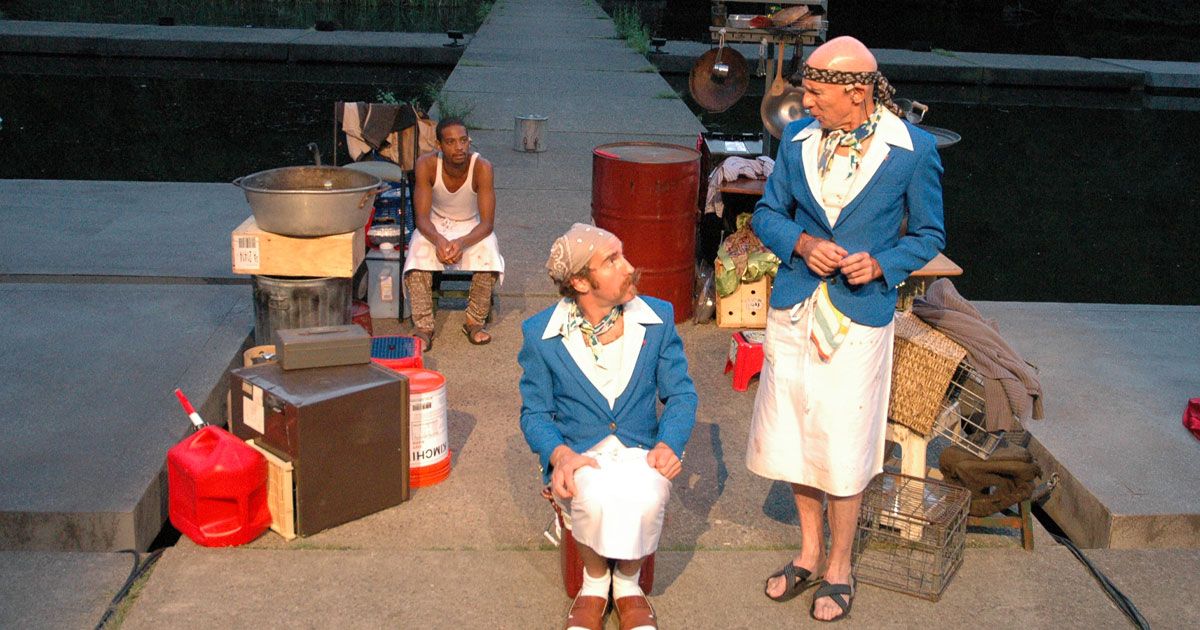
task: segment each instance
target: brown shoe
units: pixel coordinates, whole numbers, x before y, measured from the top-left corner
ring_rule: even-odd
[[[614,601],[614,610],[618,618],[620,630],[630,630],[634,628],[645,627],[658,628],[656,614],[644,594],[619,598]]]
[[[603,597],[578,595],[573,602],[567,617],[564,628],[580,627],[590,630],[604,630],[604,618],[607,607],[608,599]]]

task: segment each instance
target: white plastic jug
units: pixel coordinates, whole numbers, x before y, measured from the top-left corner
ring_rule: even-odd
[[[368,292],[368,302],[372,318],[399,318],[402,300],[400,253],[391,243],[383,243],[378,250],[371,250],[366,257],[369,277]]]

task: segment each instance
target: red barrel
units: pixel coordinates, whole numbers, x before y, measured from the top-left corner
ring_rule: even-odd
[[[695,275],[695,249],[700,153],[692,148],[662,143],[624,142],[598,146],[593,153],[592,215],[596,225],[612,232],[623,242],[626,258],[643,272],[638,286],[641,293],[666,300],[673,303],[676,323],[691,318]]]
[[[174,527],[198,544],[211,547],[240,545],[255,539],[267,529],[271,521],[267,500],[268,463],[261,454],[225,430],[212,426],[206,426],[168,450],[169,518]]]

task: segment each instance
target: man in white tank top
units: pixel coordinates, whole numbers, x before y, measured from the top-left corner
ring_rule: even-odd
[[[473,271],[463,332],[473,345],[490,343],[491,337],[485,326],[491,307],[492,292],[503,276],[504,264],[494,232],[495,200],[492,164],[470,150],[470,140],[464,121],[455,117],[441,119],[436,128],[439,151],[421,156],[415,165],[414,214],[416,229],[409,244],[404,271],[413,324],[426,352],[432,348],[434,325],[432,294],[432,273],[443,271]]]

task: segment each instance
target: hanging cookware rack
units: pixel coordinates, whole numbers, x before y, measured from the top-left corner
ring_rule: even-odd
[[[726,7],[727,0],[712,0],[712,24],[710,34],[712,41],[717,42],[723,39],[726,44],[747,43],[765,45],[769,51],[781,44],[785,50],[787,46],[815,45],[825,41],[828,28],[828,0],[775,0],[771,2],[739,3],[739,8],[749,4],[760,5],[762,14],[766,16],[769,5],[777,5],[786,8],[806,4],[814,17],[807,21],[804,28],[782,27],[773,25],[751,26],[743,20],[731,20]],[[764,154],[771,154],[771,133],[763,125]],[[769,93],[774,74],[767,71],[764,77],[764,93]]]

